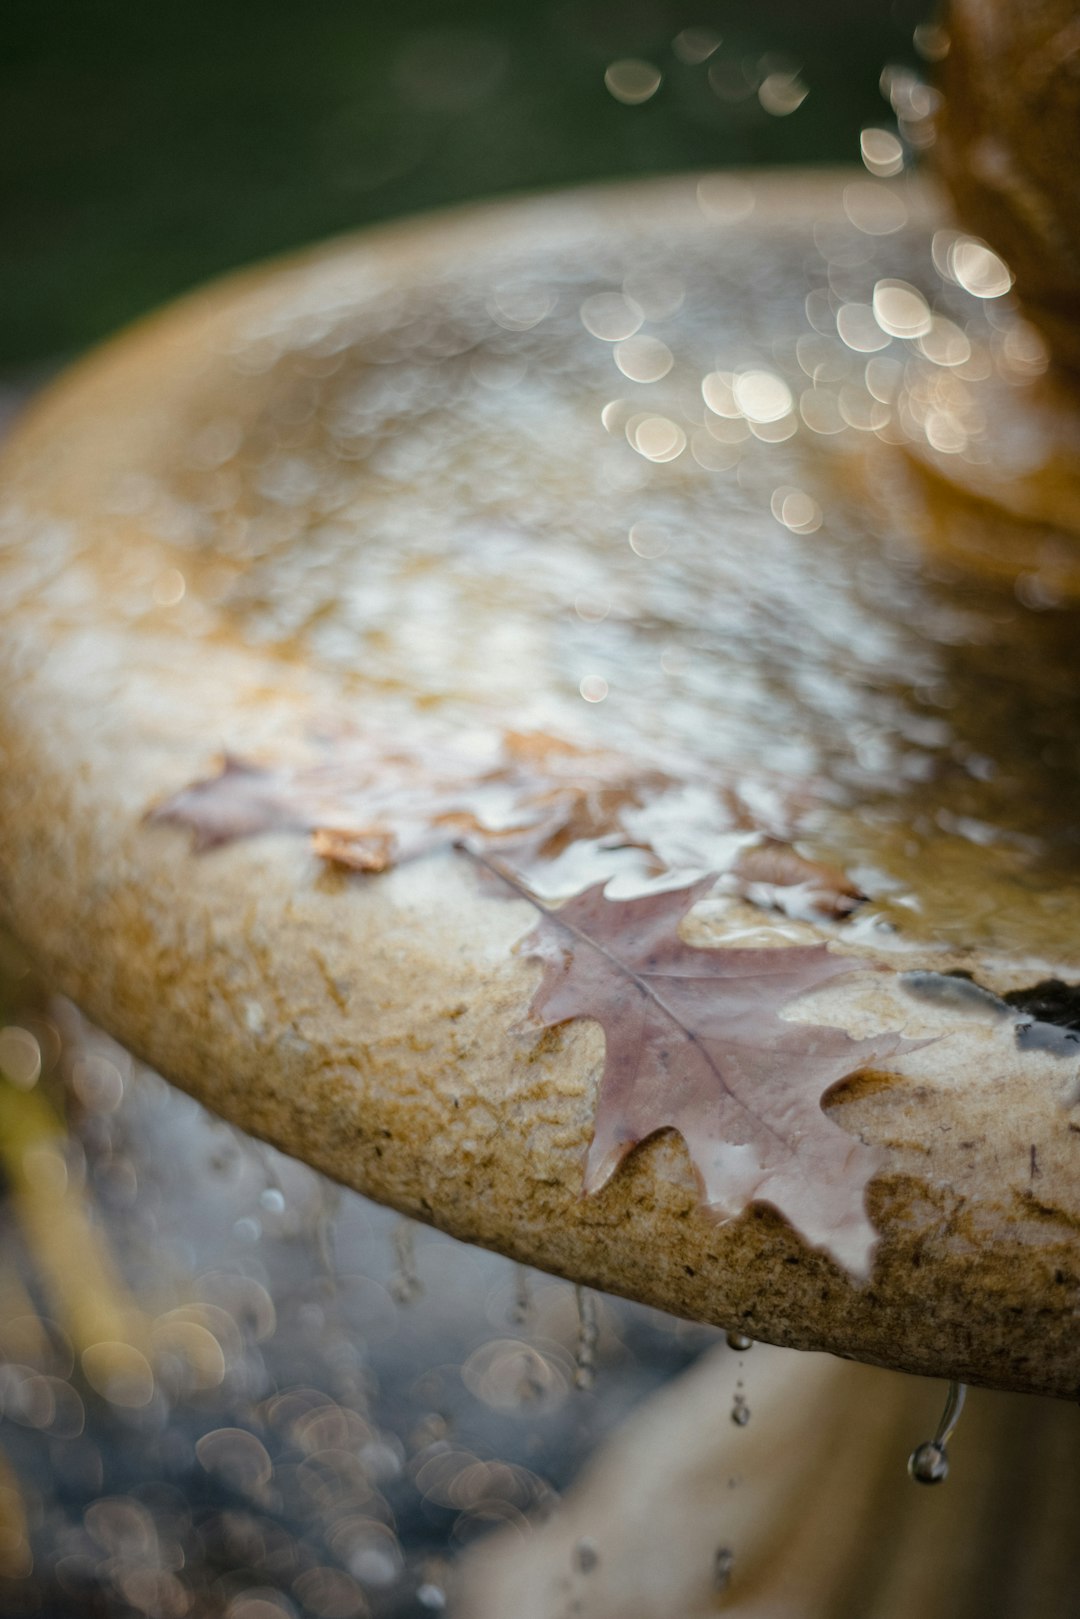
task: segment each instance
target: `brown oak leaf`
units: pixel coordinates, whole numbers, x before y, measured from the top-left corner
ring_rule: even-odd
[[[806,784],[770,784],[752,808],[741,790],[686,760],[641,761],[607,750],[581,748],[546,733],[485,733],[456,744],[411,732],[392,735],[374,728],[361,735],[350,732],[326,737],[314,762],[261,764],[227,753],[217,774],[193,783],[154,808],[149,819],[189,827],[197,852],[269,831],[308,832],[317,857],[359,873],[378,873],[433,849],[458,844],[497,851],[535,878],[573,847],[587,856],[559,869],[555,889],[570,893],[603,875],[634,869],[639,879],[671,871],[723,870],[734,889],[755,903],[811,918],[844,919],[863,897],[841,870],[805,859],[775,833],[794,829]]]
[[[830,863],[808,859],[797,852],[787,841],[765,836],[758,843],[741,848],[729,870],[737,891],[754,903],[783,911],[787,915],[803,919],[825,917],[839,920],[851,914],[866,897],[844,872]]]
[[[866,967],[821,945],[768,948],[701,948],[683,943],[677,926],[713,883],[711,878],[690,887],[616,901],[595,886],[544,915],[519,948],[545,969],[530,1009],[532,1018],[547,1028],[582,1016],[600,1023],[607,1043],[594,1132],[585,1167],[585,1192],[600,1190],[636,1144],[666,1128],[679,1132],[687,1146],[709,1211],[726,1221],[754,1202],[771,1203],[814,1246],[822,1249],[858,1278],[868,1275],[876,1236],[866,1210],[865,1189],[884,1157],[828,1119],[820,1103],[833,1086],[860,1070],[919,1046],[892,1033],[855,1041],[840,1029],[787,1020],[779,1014],[803,994]]]
[[[180,791],[151,811],[151,819],[189,826],[199,851],[267,831],[308,830],[318,856],[357,871],[378,872],[439,847],[459,842],[514,851],[518,865],[553,859],[573,842],[584,841],[649,849],[647,826],[630,829],[623,818],[681,790],[684,784],[661,768],[606,751],[582,749],[544,733],[508,733],[475,738],[461,748],[419,737],[393,738],[376,733],[332,738],[315,764],[264,766],[226,754],[219,772]],[[711,783],[712,831],[745,830],[755,825],[735,791]]]

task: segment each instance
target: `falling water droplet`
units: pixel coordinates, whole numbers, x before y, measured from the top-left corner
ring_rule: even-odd
[[[908,1461],[908,1471],[912,1479],[923,1484],[939,1484],[947,1478],[949,1469],[947,1447],[956,1429],[966,1399],[966,1385],[953,1380],[948,1387],[944,1409],[933,1439],[920,1444],[911,1454]]]
[[[578,1572],[585,1575],[590,1574],[599,1564],[599,1553],[595,1542],[584,1537],[575,1544],[573,1555],[574,1565]]]
[[[948,1474],[949,1467],[947,1455],[943,1447],[931,1440],[919,1445],[911,1454],[908,1464],[909,1475],[916,1481],[925,1484],[936,1484],[944,1481]]]
[[[579,1285],[574,1288],[578,1314],[578,1332],[575,1356],[575,1369],[574,1382],[577,1389],[587,1390],[593,1387],[595,1380],[598,1319],[595,1296],[590,1290]]]
[[[714,1556],[712,1585],[715,1592],[722,1593],[726,1591],[730,1585],[734,1563],[734,1555],[731,1549],[725,1546],[720,1546],[716,1551]]]
[[[330,1279],[332,1286],[336,1284],[337,1269],[335,1251],[336,1219],[340,1203],[340,1188],[329,1184],[323,1186],[316,1222],[316,1247],[325,1275]]]
[[[751,1414],[745,1395],[741,1389],[737,1389],[734,1396],[731,1414],[731,1420],[736,1425],[742,1427],[748,1424]]]
[[[519,1264],[514,1267],[515,1285],[514,1299],[510,1312],[511,1322],[516,1325],[525,1325],[530,1319],[532,1312],[532,1301],[529,1271],[527,1267]]]
[[[414,1230],[414,1223],[404,1216],[394,1228],[393,1242],[396,1272],[390,1284],[389,1291],[396,1302],[403,1304],[411,1302],[421,1293],[422,1287],[416,1268]]]
[[[748,1352],[753,1346],[754,1340],[747,1335],[734,1331],[729,1331],[726,1336],[726,1343],[729,1348],[740,1353]]]

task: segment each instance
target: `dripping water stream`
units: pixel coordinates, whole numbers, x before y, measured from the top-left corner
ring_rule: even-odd
[[[949,1470],[948,1446],[957,1428],[965,1403],[967,1390],[963,1383],[952,1381],[948,1387],[944,1408],[933,1438],[917,1446],[909,1458],[908,1467],[911,1478],[917,1482],[930,1485],[941,1483],[947,1478]]]

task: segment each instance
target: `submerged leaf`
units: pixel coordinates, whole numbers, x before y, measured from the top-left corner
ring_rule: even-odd
[[[882,1153],[852,1137],[822,1112],[821,1101],[833,1086],[867,1066],[915,1047],[894,1033],[856,1041],[840,1029],[790,1021],[779,1015],[798,997],[865,966],[819,945],[772,948],[700,948],[684,944],[677,931],[680,920],[713,884],[711,879],[688,888],[613,902],[596,886],[544,915],[521,949],[545,967],[530,1012],[546,1028],[580,1016],[597,1021],[604,1030],[606,1049],[594,1134],[586,1162],[585,1191],[598,1192],[635,1145],[662,1129],[675,1129],[687,1144],[709,1210],[726,1221],[755,1201],[770,1203],[806,1238],[859,1278],[868,1274],[876,1237],[864,1204],[866,1186],[883,1161]]]
[[[792,917],[810,919],[821,917],[839,920],[851,914],[866,897],[840,868],[828,863],[805,858],[784,840],[766,837],[759,842],[741,849],[729,870],[739,892],[755,903],[777,909]]]
[[[185,788],[152,810],[152,819],[191,827],[198,851],[268,831],[307,830],[321,859],[362,872],[379,872],[430,850],[459,843],[512,851],[518,867],[554,860],[573,843],[642,850],[653,856],[654,809],[675,804],[686,791],[686,781],[660,767],[601,750],[585,750],[544,733],[485,735],[457,747],[423,738],[393,738],[374,733],[331,739],[317,764],[262,766],[227,755],[218,774]],[[752,831],[756,824],[736,792],[712,781],[704,791],[709,814],[691,830],[699,866],[715,862],[717,835]]]
[[[264,831],[305,829],[315,835],[317,852],[325,859],[362,871],[379,871],[431,849],[467,838],[506,844],[526,837],[538,843],[611,831],[622,803],[643,802],[669,785],[657,770],[632,770],[619,755],[581,750],[541,735],[484,737],[460,750],[430,739],[396,738],[373,734],[333,738],[316,764],[262,766],[226,756],[220,772],[181,791],[153,810],[153,819],[187,825],[194,831],[196,848],[204,849]]]

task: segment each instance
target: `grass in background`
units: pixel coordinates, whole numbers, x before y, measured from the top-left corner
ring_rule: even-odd
[[[860,126],[889,120],[877,83],[885,62],[915,61],[911,30],[926,10],[925,0],[866,5],[864,0],[703,0],[564,0],[530,5],[518,0],[383,0],[154,0],[6,0],[0,85],[0,165],[6,199],[0,245],[0,363],[9,367],[71,352],[215,272],[357,225],[458,200],[601,178],[722,165],[855,161]],[[768,67],[799,67],[810,94],[791,116],[770,116],[753,93],[739,94],[739,73],[754,77],[764,56]],[[661,88],[644,106],[621,105],[604,87],[605,67],[624,57],[645,57],[664,73]],[[672,39],[690,26],[712,28],[724,42],[704,64],[679,60]]]

